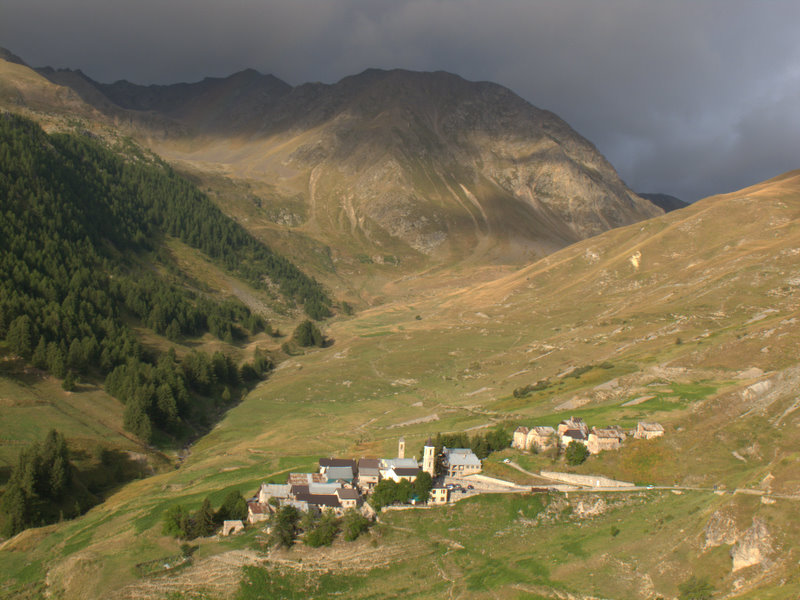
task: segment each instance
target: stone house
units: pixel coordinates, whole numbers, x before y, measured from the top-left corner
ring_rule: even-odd
[[[443,456],[443,465],[446,471],[446,475],[452,477],[461,477],[475,473],[479,473],[482,469],[482,463],[471,449],[459,448],[450,449],[445,447],[442,452]]]
[[[432,505],[437,505],[446,504],[449,500],[450,490],[443,486],[435,486],[430,490],[430,494],[429,498],[428,503]]]
[[[560,445],[565,448],[568,447],[571,442],[575,441],[588,446],[588,434],[581,429],[565,429],[560,437]]]
[[[421,471],[417,466],[416,468],[410,467],[392,467],[384,472],[383,478],[387,479],[391,479],[398,483],[404,479],[413,483]]]
[[[557,442],[556,430],[549,426],[533,426],[530,430],[527,436],[527,449],[536,449],[536,451],[544,451],[554,446]]]
[[[534,426],[530,428],[522,426],[516,429],[513,435],[512,447],[522,450],[528,450],[543,451],[553,446],[556,436],[556,432],[552,427],[546,426]]]
[[[582,418],[570,416],[570,418],[559,423],[557,427],[557,432],[560,437],[564,435],[566,431],[573,430],[579,430],[586,436],[588,436],[589,430],[588,425],[584,422]]]
[[[340,488],[335,492],[338,498],[342,509],[345,510],[357,507],[361,499],[361,497],[357,490],[344,488]]]
[[[248,510],[248,523],[253,524],[267,520],[271,514],[270,505],[260,503],[254,499],[247,502]]]
[[[358,467],[356,483],[358,488],[363,492],[371,491],[380,480],[380,461],[377,459],[367,459],[363,458],[358,461]]]
[[[664,434],[664,428],[660,423],[638,422],[636,430],[634,432],[634,439],[651,439],[665,435]]]
[[[343,512],[341,503],[336,493],[330,494],[315,494],[304,491],[298,491],[295,495],[295,501],[304,502],[311,508],[319,510],[329,509],[333,510],[337,515]]]
[[[419,463],[414,459],[398,458],[386,459],[388,458],[379,459],[379,471],[381,479],[390,478],[390,471],[396,474],[396,469],[419,469]]]
[[[625,439],[626,433],[620,428],[615,426],[604,428],[593,427],[588,436],[587,447],[591,454],[598,454],[602,451],[607,450],[615,450],[620,448]]]
[[[287,484],[269,484],[265,483],[260,486],[258,497],[258,502],[262,504],[267,504],[271,498],[276,498],[278,501],[290,498],[291,486]]]
[[[525,426],[520,426],[513,432],[512,443],[512,447],[521,450],[528,450],[527,437],[529,432],[529,428]]]
[[[352,484],[355,477],[353,467],[349,466],[334,466],[327,468],[324,474],[326,476],[328,484],[329,483],[340,481]]]

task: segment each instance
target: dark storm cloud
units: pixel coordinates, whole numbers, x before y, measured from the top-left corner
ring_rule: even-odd
[[[5,0],[0,11],[0,42],[32,64],[79,68],[102,82],[125,78],[142,83],[198,80],[207,75],[225,75],[248,66],[276,75],[294,84],[309,81],[332,82],[370,67],[453,71],[469,79],[490,80],[506,85],[536,105],[556,112],[599,147],[635,190],[671,193],[688,200],[741,187],[800,166],[800,83],[800,2],[787,1],[678,0],[229,0],[98,1]]]

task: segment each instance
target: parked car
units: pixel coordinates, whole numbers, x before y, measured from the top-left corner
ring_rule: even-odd
[[[506,464],[510,464],[511,460],[508,458],[504,458],[502,462]]]
[[[473,490],[474,488],[474,486],[470,484],[467,487],[468,490]]]

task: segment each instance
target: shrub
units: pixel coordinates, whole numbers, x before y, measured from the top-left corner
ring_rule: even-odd
[[[581,464],[585,461],[589,454],[588,448],[583,444],[577,441],[571,441],[569,444],[565,452],[565,457],[568,464],[572,466],[576,466]]]
[[[700,578],[693,575],[686,581],[679,586],[679,596],[680,600],[711,600],[715,588],[710,583],[706,577]]]
[[[345,515],[343,521],[344,539],[347,541],[353,541],[359,537],[360,535],[368,530],[370,524],[368,519],[355,509],[349,509]]]
[[[335,516],[326,512],[322,517],[317,525],[310,531],[306,533],[304,540],[305,544],[311,547],[330,546],[339,530],[337,520]]]

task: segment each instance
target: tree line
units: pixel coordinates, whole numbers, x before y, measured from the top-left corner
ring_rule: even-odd
[[[190,290],[162,245],[164,235],[172,235],[210,255],[224,267],[262,286],[272,281],[292,300],[303,302],[317,318],[325,315],[330,303],[321,286],[247,234],[193,186],[161,163],[138,156],[121,157],[85,136],[45,134],[37,124],[14,115],[0,115],[0,338],[15,355],[64,381],[64,387],[71,390],[79,377],[107,378],[109,392],[126,403],[125,426],[148,442],[156,428],[178,435],[182,420],[192,414],[192,396],[214,394],[225,403],[236,395],[236,388],[264,375],[271,365],[267,356],[257,356],[254,362],[237,369],[226,358],[191,355],[179,365],[174,357],[161,357],[145,350],[128,324],[133,321],[173,340],[210,333],[227,342],[237,342],[270,326],[238,301],[217,301]]]
[[[199,508],[193,512],[184,505],[176,505],[167,510],[164,514],[162,522],[163,533],[184,540],[190,540],[211,535],[220,528],[225,520],[239,520],[246,521],[248,514],[246,501],[238,490],[232,490],[225,497],[217,510],[213,509],[210,498],[206,497]]]
[[[42,525],[77,516],[97,502],[97,498],[91,494],[79,477],[71,461],[64,436],[52,429],[47,435],[43,443],[36,442],[21,452],[0,502],[0,534],[9,537],[29,527]]]
[[[215,398],[216,408],[223,408],[238,398],[243,391],[243,387],[265,376],[275,365],[267,355],[256,349],[254,361],[238,367],[231,357],[219,351],[210,356],[206,353],[196,350],[189,353],[179,362],[173,351],[161,354],[154,365],[134,358],[114,369],[105,379],[106,391],[124,403],[124,426],[144,441],[151,442],[155,428],[178,437],[182,437],[186,423],[203,424],[207,419],[207,415],[194,400],[198,396]]]

